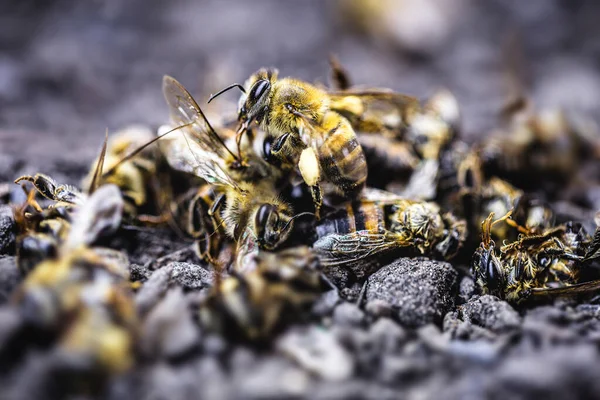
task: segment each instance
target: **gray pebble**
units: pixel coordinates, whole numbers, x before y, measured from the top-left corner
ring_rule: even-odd
[[[196,290],[212,286],[213,278],[214,273],[209,271],[203,267],[199,265],[186,262],[172,262],[165,267],[171,269],[171,279],[178,284],[185,290]]]
[[[368,302],[382,300],[390,304],[394,315],[403,325],[415,327],[424,325],[428,323],[441,323],[444,314],[453,306],[457,288],[457,273],[449,263],[425,260],[416,260],[408,258],[402,258],[384,267],[369,277],[366,298]]]
[[[11,207],[7,205],[0,205],[0,255],[14,254],[15,250],[16,240],[16,229],[17,229],[13,215],[13,212]]]
[[[12,294],[23,278],[16,264],[16,257],[4,257],[0,256],[0,304],[3,304],[8,301]]]
[[[343,326],[361,326],[365,321],[365,316],[363,311],[355,304],[347,302],[343,302],[337,306],[334,310],[333,315],[333,323]]]
[[[163,299],[149,312],[142,325],[142,331],[141,348],[148,357],[163,357],[169,359],[174,359],[182,356],[191,351],[199,345],[200,333],[196,324],[194,324],[191,312],[180,288],[173,288],[167,292]]]

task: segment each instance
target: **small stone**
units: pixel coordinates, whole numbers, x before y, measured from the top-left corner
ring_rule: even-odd
[[[0,205],[0,255],[12,255],[15,253],[16,237],[16,231],[17,229],[13,215],[13,212],[11,207],[7,205]]]
[[[472,277],[468,276],[464,276],[461,280],[459,286],[459,299],[460,303],[464,303],[468,302],[471,297],[476,294],[476,288],[475,283]]]
[[[317,299],[312,308],[312,312],[315,316],[322,317],[329,316],[341,301],[338,290],[333,289],[323,294]]]
[[[380,318],[370,327],[369,332],[372,341],[380,348],[382,353],[387,353],[395,351],[408,339],[408,334],[405,329],[389,318]]]
[[[137,293],[135,298],[136,304],[140,314],[143,314],[147,312],[160,300],[167,290],[169,286],[171,277],[171,270],[168,268],[163,268],[153,272],[149,279],[145,282]]]
[[[173,288],[167,292],[163,299],[151,310],[143,322],[142,329],[143,334],[141,342],[141,346],[146,355],[150,357],[164,357],[170,359],[178,358],[191,351],[198,346],[200,337],[198,327],[194,324],[192,316],[182,292],[181,288]]]
[[[382,268],[369,277],[366,298],[368,302],[379,300],[385,301],[391,306],[393,316],[399,320],[401,324],[411,327],[423,326],[429,323],[441,323],[443,317],[448,310],[453,307],[457,289],[457,273],[449,263],[425,260],[418,260],[407,258],[402,258]]]
[[[0,256],[0,304],[7,302],[18,285],[22,281],[23,277],[16,264],[16,257],[4,257]]]
[[[172,270],[171,275],[171,279],[178,284],[185,290],[198,290],[212,286],[214,272],[211,272],[199,265],[186,262],[172,262],[165,267]]]
[[[379,299],[374,300],[370,301],[365,305],[365,311],[370,315],[374,317],[392,317],[392,309],[391,305],[387,302],[383,300]]]
[[[521,317],[508,303],[494,296],[488,295],[473,297],[471,300],[459,308],[459,313],[462,320],[466,321],[489,330],[495,333],[502,333],[511,331],[519,327],[521,323]]]
[[[297,367],[284,358],[275,356],[269,356],[255,363],[250,369],[237,370],[233,378],[237,385],[236,389],[239,393],[235,398],[254,399],[304,398],[311,386],[311,379],[309,373]]]
[[[339,381],[347,379],[353,374],[355,362],[350,353],[339,343],[334,334],[330,331],[315,327],[305,327],[290,330],[283,335],[277,340],[276,345],[277,350],[283,354],[291,358],[308,371],[326,380]]]
[[[129,269],[130,267],[130,280],[133,282],[146,282],[150,276],[152,272],[146,267],[142,265],[136,264],[130,264]]]
[[[361,326],[365,321],[365,316],[363,311],[355,304],[347,302],[343,302],[334,309],[333,318],[334,323],[338,324],[342,326]]]

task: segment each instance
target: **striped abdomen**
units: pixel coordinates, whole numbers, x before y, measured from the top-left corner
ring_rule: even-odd
[[[347,205],[343,208],[326,215],[319,221],[316,228],[317,238],[319,239],[332,234],[344,235],[358,231],[362,231],[366,230],[372,233],[379,233],[386,229],[385,224],[385,214],[382,206],[370,201],[363,201],[361,202],[353,202]]]
[[[333,194],[337,194],[345,199],[354,199],[361,192],[365,185],[367,177],[367,165],[364,153],[349,122],[338,114],[331,111],[328,116],[324,119],[324,127],[326,131],[323,145],[318,148],[318,152],[323,175],[326,181],[334,186]]]

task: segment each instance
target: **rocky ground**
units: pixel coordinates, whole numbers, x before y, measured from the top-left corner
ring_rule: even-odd
[[[83,3],[66,1],[40,2],[30,0],[9,6],[11,13],[0,13],[0,103],[0,350],[0,399],[36,399],[56,396],[78,366],[66,355],[43,346],[13,354],[24,343],[14,339],[23,318],[11,304],[12,294],[23,278],[15,263],[12,211],[7,202],[20,203],[25,197],[13,181],[18,175],[45,172],[60,182],[78,184],[98,150],[105,127],[115,129],[132,122],[162,123],[167,115],[160,92],[160,77],[167,72],[207,92],[235,80],[241,80],[260,65],[276,65],[286,74],[325,82],[328,54],[335,51],[359,82],[389,87],[424,97],[441,85],[454,90],[463,108],[464,135],[472,142],[496,125],[496,114],[506,95],[501,44],[513,26],[520,30],[529,64],[526,85],[540,105],[566,105],[598,117],[600,87],[597,3],[592,1],[458,2],[459,17],[447,38],[424,52],[390,49],[389,45],[362,38],[337,19],[333,2],[256,2],[195,2],[181,0],[168,7],[152,2],[133,1],[126,6],[117,1]],[[273,398],[469,399],[600,398],[600,301],[595,297],[582,302],[562,299],[546,305],[517,309],[496,297],[476,295],[475,285],[460,266],[420,259],[399,259],[370,276],[362,297],[354,287],[354,302],[343,300],[335,290],[321,294],[307,322],[290,326],[264,347],[236,344],[199,329],[192,311],[200,294],[212,284],[213,276],[176,236],[167,231],[149,233],[142,229],[126,233],[132,281],[143,282],[135,295],[137,311],[143,318],[139,360],[134,369],[105,383],[101,396],[108,399]],[[575,205],[563,204],[566,214],[575,214]]]

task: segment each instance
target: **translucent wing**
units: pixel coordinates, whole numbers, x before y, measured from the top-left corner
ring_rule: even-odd
[[[393,234],[385,234],[374,233],[367,231],[358,231],[353,233],[344,235],[334,234],[326,236],[318,240],[314,243],[313,248],[319,259],[320,263],[324,268],[338,266],[350,269],[358,279],[363,278],[372,272],[374,268],[378,267],[384,259],[402,248],[407,248],[409,244],[400,243]]]
[[[232,157],[238,161],[238,157],[230,151],[223,141],[215,131],[208,121],[204,113],[188,91],[176,80],[169,76],[164,76],[163,81],[163,94],[169,107],[170,116],[173,124],[176,126],[184,126],[183,131],[194,142],[201,148],[208,152],[213,152],[222,158]]]
[[[595,291],[600,290],[600,280],[593,280],[595,281],[586,282],[568,286],[563,287],[551,288],[535,288],[531,289],[531,294],[535,296],[560,296],[573,295]]]
[[[111,184],[107,184],[99,187],[78,209],[74,217],[70,232],[65,245],[68,248],[73,249],[82,245],[87,246],[91,244],[101,237],[113,233],[117,230],[121,223],[124,204],[121,193],[117,186]]]
[[[160,141],[160,148],[171,168],[180,171],[195,175],[214,185],[227,186],[239,189],[237,184],[222,167],[223,160],[214,153],[207,151],[196,142],[189,139],[185,133],[182,135],[177,135]],[[163,131],[159,129],[159,134]],[[168,130],[168,127],[163,128]]]
[[[331,109],[345,116],[350,121],[357,132],[364,133],[382,133],[397,134],[399,129],[406,125],[409,118],[420,109],[419,101],[414,97],[390,91],[377,89],[369,90],[349,90],[341,92],[330,92]]]

